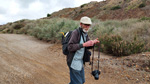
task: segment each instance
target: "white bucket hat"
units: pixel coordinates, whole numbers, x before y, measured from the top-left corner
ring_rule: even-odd
[[[80,21],[81,23],[86,24],[90,24],[91,26],[92,22],[91,19],[89,17],[85,16],[81,18]]]

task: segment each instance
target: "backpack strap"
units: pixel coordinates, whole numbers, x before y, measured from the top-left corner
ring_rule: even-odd
[[[80,43],[82,33],[80,29],[80,26],[77,30],[80,38],[78,43]]]
[[[80,35],[80,41],[81,39],[81,35],[82,37],[84,42],[86,42],[81,29],[79,26],[78,30]]]

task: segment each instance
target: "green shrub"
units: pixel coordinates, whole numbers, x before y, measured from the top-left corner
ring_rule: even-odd
[[[20,34],[27,34],[28,29],[25,29],[24,27],[20,29],[20,31],[19,29],[17,33]]]
[[[84,12],[84,10],[82,10],[79,12],[80,14]]]
[[[71,20],[67,19],[54,18],[52,19],[42,19],[38,20],[27,26],[25,27],[29,27],[27,32],[31,35],[34,36],[39,39],[42,40],[54,42],[60,42],[61,38],[61,35],[63,35],[58,32],[66,32],[72,30],[73,30],[78,27],[78,23],[77,25],[76,21]]]
[[[3,31],[5,28],[4,27],[0,27],[0,31]]]
[[[139,21],[143,21],[146,20],[150,21],[150,17],[142,17],[142,19],[141,17]]]
[[[108,8],[103,8],[103,10],[106,10]]]
[[[124,56],[132,54],[139,53],[145,51],[145,47],[144,45],[145,43],[141,41],[137,40],[133,40],[132,42],[128,41],[124,41],[121,37],[120,35],[104,35],[104,36],[99,38],[101,42],[101,46],[103,47],[101,47],[103,52],[111,54],[115,56]]]
[[[82,8],[86,5],[88,4],[84,4],[79,7]]]
[[[106,34],[105,35],[100,37],[100,39],[102,47],[102,51],[106,53],[113,54],[112,48],[113,48],[112,44],[114,43],[112,42],[117,42],[122,40],[120,36],[118,36],[110,35],[110,36]]]
[[[110,9],[113,10],[121,9],[122,8],[118,5],[113,7]]]
[[[139,5],[139,8],[142,8],[146,6],[143,2],[142,4]]]
[[[24,24],[22,23],[18,23],[13,25],[13,29],[17,29],[17,30],[22,28],[23,26],[24,28]]]

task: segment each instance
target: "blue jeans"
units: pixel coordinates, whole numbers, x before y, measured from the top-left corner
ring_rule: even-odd
[[[75,70],[70,67],[69,66],[70,72],[70,81],[72,81],[68,84],[83,84],[85,81],[84,69],[83,67],[81,71]]]

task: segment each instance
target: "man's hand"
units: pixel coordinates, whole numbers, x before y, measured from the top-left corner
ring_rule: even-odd
[[[95,44],[100,42],[98,39],[97,37],[97,39],[88,41],[84,43],[83,42],[83,47],[89,47],[94,45]]]
[[[94,44],[101,42],[98,40],[98,38],[94,40],[92,40]]]
[[[89,40],[91,41],[88,41],[84,43],[83,42],[83,47],[87,47],[95,45],[94,44],[93,40]]]

